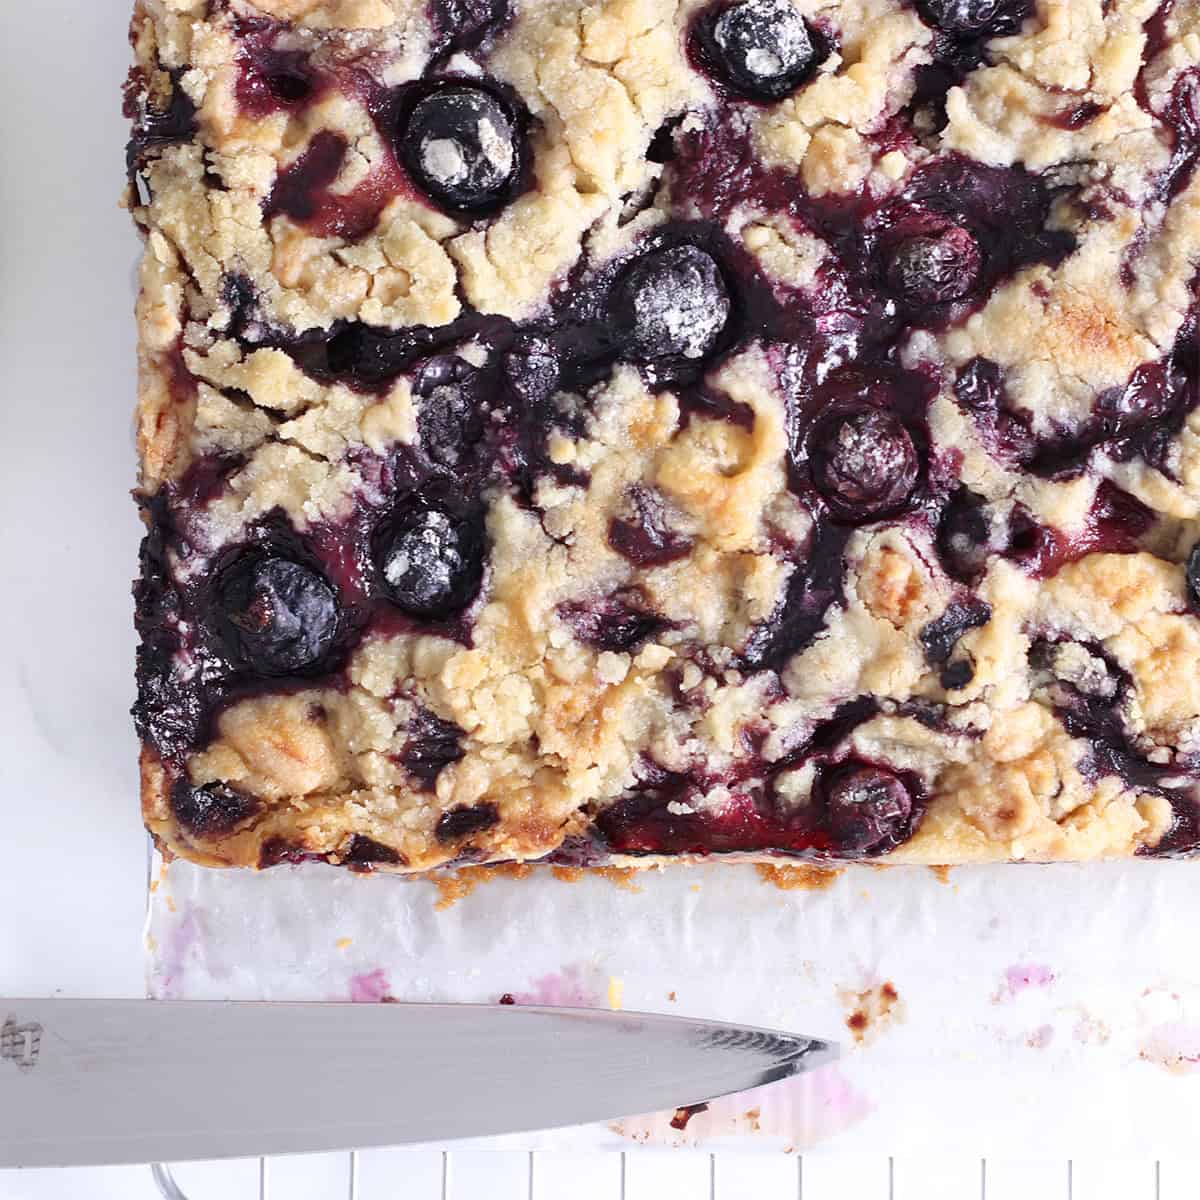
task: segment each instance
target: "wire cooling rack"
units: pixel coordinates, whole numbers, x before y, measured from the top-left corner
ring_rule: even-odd
[[[472,1151],[391,1150],[153,1168],[153,1179],[163,1200],[1186,1200],[1200,1198],[1200,1163],[1129,1160],[1023,1161],[996,1159],[821,1154],[806,1156],[744,1152],[632,1151],[624,1154]]]

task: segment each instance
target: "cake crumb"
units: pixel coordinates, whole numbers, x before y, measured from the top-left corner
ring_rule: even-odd
[[[825,890],[832,887],[845,868],[831,868],[806,865],[778,865],[766,863],[755,864],[756,871],[762,881],[784,891],[805,890],[816,891]]]
[[[685,1130],[693,1117],[708,1111],[708,1103],[699,1103],[692,1105],[678,1107],[670,1121],[671,1128],[681,1131]]]
[[[643,890],[637,881],[639,872],[636,868],[608,867],[591,868],[597,874],[620,889],[635,893],[639,893]]]
[[[905,1014],[904,1006],[897,989],[891,980],[861,991],[844,991],[840,993],[843,1004],[850,1010],[844,1021],[858,1046],[868,1044],[893,1023],[904,1020]]]
[[[337,940],[335,944],[337,949],[345,951],[349,946],[353,944],[353,939],[349,937],[344,937]]]
[[[525,879],[535,870],[531,864],[510,863],[491,866],[465,867],[450,873],[437,873],[430,877],[439,894],[435,909],[439,911],[445,911],[472,894],[478,886],[495,878]]]
[[[611,1010],[620,1012],[623,1008],[624,992],[624,980],[618,977],[610,977],[607,992],[608,1003]]]

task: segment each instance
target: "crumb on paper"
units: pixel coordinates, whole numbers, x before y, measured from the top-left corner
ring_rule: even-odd
[[[438,892],[439,896],[434,908],[439,911],[447,910],[473,893],[479,885],[498,878],[525,879],[535,870],[531,864],[510,863],[491,866],[465,867],[449,872],[432,874],[430,878]]]
[[[643,890],[637,881],[640,873],[636,868],[600,867],[592,869],[594,873],[605,879],[620,889],[635,893],[639,893]]]
[[[951,880],[952,867],[948,865],[932,865],[928,868],[936,878],[943,884],[949,884]]]
[[[445,911],[472,894],[479,886],[492,880],[503,878],[521,880],[546,869],[542,866],[529,863],[504,863],[500,864],[459,868],[455,870],[434,872],[428,877],[439,893],[434,909]],[[555,866],[550,868],[550,875],[561,882],[575,883],[587,876],[595,876],[605,879],[623,890],[640,893],[642,889],[636,881],[641,871],[636,868],[598,867],[583,868]]]
[[[840,993],[843,1004],[849,1009],[845,1022],[857,1045],[867,1045],[885,1029],[892,1024],[904,1020],[905,1010],[897,989],[890,980],[879,985],[855,992],[847,990]]]
[[[516,1004],[515,996],[511,993],[504,993],[499,998],[498,1003],[503,1006],[512,1006]]]
[[[691,1119],[699,1114],[680,1110],[640,1115],[611,1122],[608,1126],[616,1135],[637,1143],[676,1148],[697,1146],[718,1137],[769,1138],[805,1151],[825,1142],[864,1120],[875,1106],[835,1065],[741,1093],[710,1101],[701,1119]]]
[[[1161,1067],[1172,1075],[1186,1075],[1195,1071],[1200,1062],[1200,1027],[1176,1021],[1159,1024],[1151,1029],[1139,1048],[1139,1059]]]
[[[677,1002],[677,994],[674,990],[667,992],[667,997],[668,1001],[673,1002]]]
[[[845,868],[832,868],[807,865],[780,865],[760,863],[755,865],[755,870],[762,881],[784,891],[803,890],[817,891],[831,888]]]
[[[147,951],[151,954],[157,953],[158,941],[152,934],[147,934],[145,937],[145,943]]]
[[[1053,1039],[1054,1033],[1053,1027],[1047,1023],[1033,1030],[1027,1035],[1025,1040],[1026,1046],[1032,1049],[1043,1049],[1049,1045]]]
[[[173,914],[177,912],[177,905],[172,895],[168,893],[165,898],[165,901],[168,911]]]
[[[1082,1012],[1073,1029],[1073,1036],[1076,1041],[1085,1044],[1102,1045],[1107,1044],[1111,1036],[1111,1030],[1107,1023],[1093,1016],[1089,1013]]]
[[[708,1103],[698,1103],[677,1108],[669,1123],[672,1128],[681,1131],[685,1130],[693,1117],[697,1115],[708,1111],[709,1107]]]
[[[149,885],[149,889],[152,894],[158,891],[159,886],[161,881],[158,879],[156,879],[151,881]]]
[[[1031,988],[1045,988],[1053,984],[1056,980],[1055,972],[1049,967],[1041,964],[1017,964],[1006,968],[1001,983],[992,997],[993,1003],[1001,1003],[1012,999],[1021,993]]]
[[[336,948],[343,951],[353,944],[353,938],[347,937],[342,937],[335,942]]]
[[[623,1010],[625,984],[623,979],[616,977],[611,977],[608,982],[607,996],[609,1008],[614,1011],[619,1011]]]

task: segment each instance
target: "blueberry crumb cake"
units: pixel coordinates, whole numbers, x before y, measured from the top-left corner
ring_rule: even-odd
[[[163,849],[204,864],[252,866],[316,859],[368,872],[511,860],[628,865],[702,856],[941,863],[1190,854],[1200,841],[1200,0],[138,0],[132,27],[127,204],[146,241],[139,298],[142,569],[135,591],[144,815]]]

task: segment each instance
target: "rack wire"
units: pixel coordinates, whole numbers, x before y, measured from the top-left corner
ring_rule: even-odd
[[[710,1153],[636,1150],[619,1154],[619,1173],[613,1170],[610,1189],[590,1187],[587,1194],[619,1200],[640,1200],[651,1196],[669,1200],[920,1200],[1119,1200],[1171,1200],[1198,1195],[1195,1165],[1165,1173],[1161,1162],[1114,1163],[1061,1161],[1056,1163],[1020,1164],[1001,1159],[979,1159],[961,1163],[950,1175],[913,1158],[879,1158],[864,1173],[861,1156],[846,1157],[843,1171],[833,1156],[776,1158],[746,1153]],[[428,1170],[419,1184],[404,1180],[403,1200],[491,1200],[498,1195],[526,1200],[557,1200],[572,1194],[562,1190],[562,1162],[571,1156],[529,1152],[519,1164],[512,1153],[495,1153],[496,1170],[482,1190],[478,1184],[465,1191],[456,1177],[454,1151],[440,1151],[440,1171]],[[397,1195],[394,1177],[386,1188],[364,1186],[360,1154],[350,1153],[346,1165],[344,1186],[321,1194],[322,1200],[386,1200]],[[210,1196],[182,1188],[169,1164],[154,1164],[153,1179],[163,1200],[231,1200],[227,1195]],[[290,1200],[286,1191],[273,1186],[271,1158],[257,1161],[257,1200]],[[772,1162],[770,1186],[764,1185],[765,1175],[748,1168],[750,1162]],[[650,1161],[657,1163],[652,1182],[641,1168]],[[547,1171],[550,1158],[558,1160],[558,1172]]]

